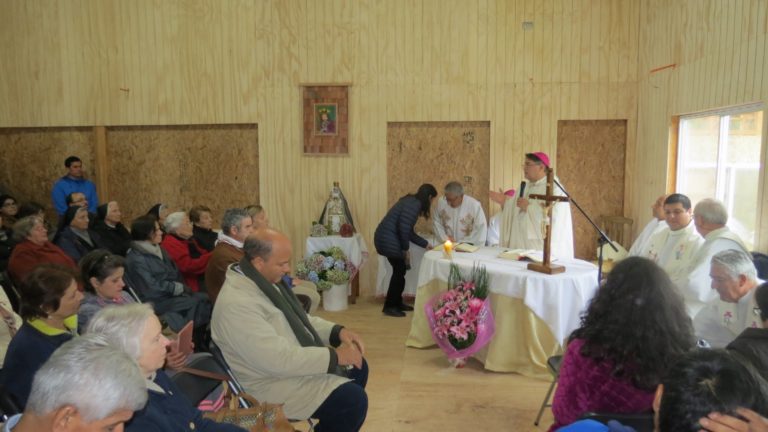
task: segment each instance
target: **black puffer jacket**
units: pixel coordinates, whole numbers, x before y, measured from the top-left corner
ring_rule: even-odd
[[[414,233],[414,228],[421,210],[421,204],[416,197],[409,195],[400,199],[388,212],[377,227],[374,236],[374,244],[377,251],[380,255],[393,258],[403,258],[403,251],[409,250],[409,242],[412,242],[422,247],[427,247],[428,241]]]

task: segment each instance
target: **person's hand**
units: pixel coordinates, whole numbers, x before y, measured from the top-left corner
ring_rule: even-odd
[[[335,349],[337,356],[337,360],[339,365],[344,366],[352,365],[359,369],[362,368],[362,354],[356,346],[350,344],[342,343],[343,344],[336,348]]]
[[[361,355],[365,355],[365,349],[364,344],[362,340],[359,335],[354,332],[347,329],[348,328],[343,328],[339,334],[339,338],[342,344],[348,344],[353,346],[357,348]]]
[[[527,211],[527,210],[529,203],[528,199],[524,198],[518,198],[517,201],[516,205],[523,211]]]
[[[494,202],[503,207],[506,197],[503,192],[504,191],[499,190],[498,192],[496,191],[490,190],[489,193],[489,198]]]
[[[768,420],[755,412],[751,410],[743,408],[738,408],[736,412],[747,420],[745,421],[735,417],[714,412],[709,414],[708,416],[699,420],[699,422],[704,429],[702,431],[717,432],[764,432],[768,431]]]
[[[167,353],[166,358],[166,367],[176,370],[180,370],[186,365],[187,355],[177,350],[172,349]]]

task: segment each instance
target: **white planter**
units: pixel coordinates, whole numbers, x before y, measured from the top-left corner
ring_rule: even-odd
[[[329,289],[322,292],[323,306],[326,311],[340,311],[348,309],[348,283],[346,284],[334,285]]]

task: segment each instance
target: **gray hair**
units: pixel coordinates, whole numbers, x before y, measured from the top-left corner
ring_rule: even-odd
[[[248,236],[244,242],[243,249],[246,259],[250,261],[258,257],[267,260],[271,255],[273,247],[273,243],[272,239],[265,236],[263,238],[255,236]]]
[[[705,198],[697,203],[694,209],[694,215],[701,218],[704,222],[713,224],[724,225],[728,222],[728,213],[723,203],[717,200],[709,198]]]
[[[229,235],[232,233],[232,228],[237,227],[239,230],[242,220],[248,217],[251,217],[245,209],[239,208],[231,208],[226,210],[223,216],[221,224],[221,228],[224,234]]]
[[[85,335],[71,340],[59,347],[34,376],[26,409],[37,415],[46,415],[66,405],[74,405],[84,422],[88,423],[106,418],[120,410],[139,411],[146,404],[148,396],[145,379],[136,361],[123,352],[110,345],[104,337],[99,335]]]
[[[734,249],[729,249],[716,253],[711,260],[711,264],[717,264],[725,268],[732,279],[736,279],[739,275],[743,275],[749,280],[755,282],[757,281],[757,272],[753,262],[751,256],[742,251]]]
[[[13,226],[13,230],[14,236],[16,240],[22,240],[28,237],[34,227],[38,224],[42,224],[44,223],[43,219],[39,216],[35,215],[31,215],[23,218],[17,221]]]
[[[445,185],[444,191],[447,195],[449,193],[453,195],[460,196],[464,195],[464,188],[462,184],[456,181],[452,181]]]
[[[87,327],[86,334],[99,334],[106,338],[111,344],[125,352],[137,361],[141,355],[141,336],[150,317],[155,316],[151,305],[138,303],[118,306],[109,306],[104,308],[93,317]]]
[[[184,219],[188,217],[186,213],[181,211],[169,214],[166,218],[163,223],[164,228],[167,233],[175,233],[178,228],[180,227],[184,220]]]

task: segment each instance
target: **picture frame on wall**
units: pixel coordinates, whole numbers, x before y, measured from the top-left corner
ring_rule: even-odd
[[[314,120],[313,135],[318,136],[334,136],[338,134],[337,124],[338,118],[338,105],[335,103],[315,103],[313,106],[313,116]]]
[[[300,85],[302,89],[302,131],[303,135],[302,148],[304,155],[311,156],[342,156],[349,155],[349,91],[350,83],[308,83]]]

